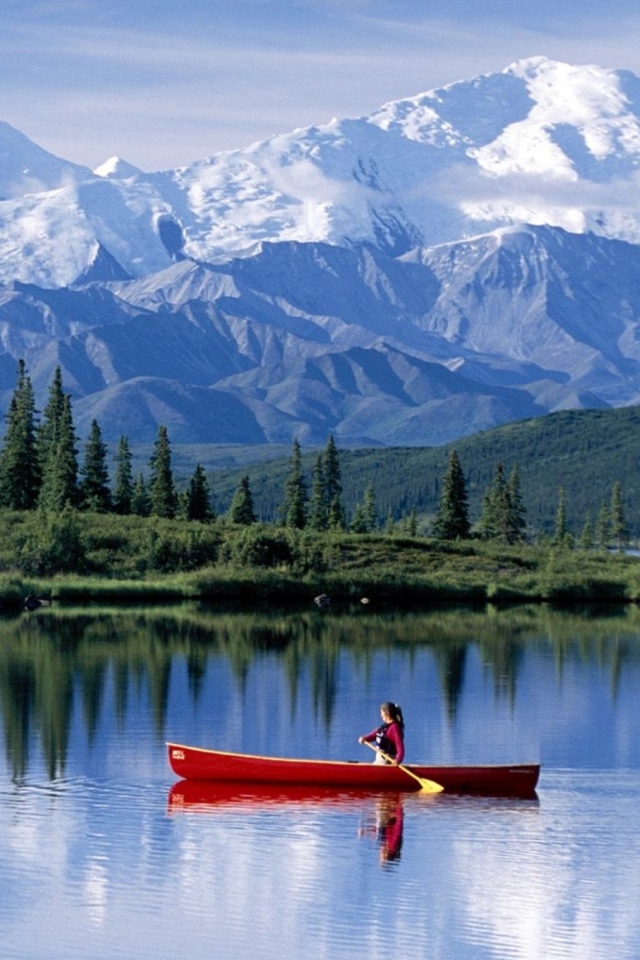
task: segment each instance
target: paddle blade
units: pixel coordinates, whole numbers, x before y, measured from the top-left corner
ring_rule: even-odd
[[[436,782],[419,778],[420,786],[419,792],[422,793],[436,794],[444,791],[444,787]]]

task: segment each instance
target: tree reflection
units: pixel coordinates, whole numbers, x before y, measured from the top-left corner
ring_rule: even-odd
[[[331,726],[340,684],[340,670],[346,654],[367,677],[379,651],[428,649],[433,659],[449,724],[454,724],[465,685],[470,653],[474,649],[484,668],[492,675],[495,698],[515,698],[519,674],[528,645],[540,643],[551,650],[560,679],[567,661],[593,662],[609,675],[614,697],[627,664],[640,660],[640,614],[635,607],[584,616],[537,606],[479,612],[465,609],[436,610],[430,614],[376,614],[354,609],[324,613],[246,613],[218,612],[194,605],[156,609],[48,609],[0,621],[0,707],[5,751],[14,779],[25,778],[35,743],[40,747],[47,772],[52,779],[64,774],[74,707],[78,709],[89,746],[94,742],[102,714],[109,708],[122,728],[132,707],[132,697],[146,696],[158,738],[164,735],[174,667],[181,660],[185,666],[188,694],[194,702],[200,698],[208,666],[214,657],[224,659],[242,696],[251,670],[267,655],[278,660],[289,692],[291,712],[295,713],[302,676],[309,678],[313,715],[328,730]]]

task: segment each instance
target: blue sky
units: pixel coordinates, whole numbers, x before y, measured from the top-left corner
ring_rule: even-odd
[[[640,4],[632,0],[535,0],[521,5],[513,0],[267,0],[22,0],[3,0],[0,16],[0,117],[43,146],[62,157],[94,167],[115,153],[147,170],[166,169],[308,124],[369,113],[384,102],[420,93],[433,87],[506,67],[513,60],[540,54],[575,63],[591,63],[640,72]]]

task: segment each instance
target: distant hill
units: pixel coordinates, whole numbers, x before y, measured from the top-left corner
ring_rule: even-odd
[[[452,448],[457,450],[467,482],[471,519],[479,518],[483,496],[492,480],[498,461],[503,463],[508,473],[517,462],[528,525],[532,531],[552,531],[560,486],[566,490],[568,520],[578,535],[589,511],[594,521],[603,502],[610,502],[612,483],[621,482],[626,515],[633,536],[640,536],[640,407],[631,407],[615,410],[565,411],[488,430],[445,446],[425,448],[405,447],[340,450],[345,506],[350,513],[371,481],[382,521],[390,511],[396,520],[407,514],[414,505],[423,522],[433,515],[439,499],[440,485]],[[245,458],[259,454],[265,458],[269,448],[237,449],[238,466],[221,466],[216,448],[197,447],[199,457],[208,469],[217,511],[226,511],[240,477],[247,472],[259,515],[265,520],[275,520],[282,497],[283,485],[288,473],[288,455],[251,463]],[[309,480],[318,450],[304,452],[303,461]],[[179,448],[180,462],[186,467],[189,448]],[[233,455],[231,449],[223,451],[227,458]]]

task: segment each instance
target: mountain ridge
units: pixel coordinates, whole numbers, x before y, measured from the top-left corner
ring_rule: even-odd
[[[623,406],[640,401],[640,247],[587,234],[575,236],[548,226],[505,230],[395,258],[367,244],[341,248],[325,244],[264,243],[259,254],[215,265],[183,260],[144,278],[89,283],[64,290],[48,290],[17,283],[0,288],[0,336],[7,352],[0,357],[0,386],[7,404],[16,371],[11,359],[25,358],[38,395],[43,398],[57,364],[73,397],[80,433],[86,434],[92,418],[101,420],[107,440],[126,432],[133,443],[150,439],[163,422],[180,442],[245,442],[245,428],[256,443],[323,443],[330,431],[344,444],[439,444],[506,422],[565,408]],[[236,409],[235,419],[216,418],[214,399],[224,397],[224,409]]]
[[[367,117],[349,118],[276,135],[242,149],[222,152],[173,170],[145,173],[114,157],[93,171],[57,161],[55,187],[34,193],[25,174],[22,193],[13,182],[11,200],[0,201],[0,280],[20,279],[46,286],[68,286],[86,271],[100,244],[129,275],[140,276],[164,268],[178,255],[209,262],[251,253],[260,240],[373,244],[397,256],[414,247],[459,240],[504,225],[526,222],[640,242],[640,213],[635,199],[640,158],[640,80],[629,72],[566,64],[539,56],[513,63],[502,71],[473,78],[384,105]],[[32,244],[35,220],[41,226],[36,255],[24,258],[17,253]],[[33,167],[52,156],[32,144],[30,150]],[[66,239],[64,252],[55,243],[63,230]],[[0,168],[0,196],[7,180]]]
[[[113,156],[93,172],[51,156],[12,128],[0,124],[0,181],[12,195],[0,203],[0,395],[7,406],[18,360],[24,358],[41,399],[57,365],[72,396],[81,436],[96,416],[109,441],[126,432],[134,443],[149,441],[164,423],[180,442],[323,443],[331,431],[342,444],[442,444],[502,423],[564,409],[626,406],[640,401],[640,207],[636,199],[640,165],[640,80],[627,72],[571,65],[539,57],[515,62],[503,70],[385,104],[369,116],[308,127],[167,171],[148,174]]]

